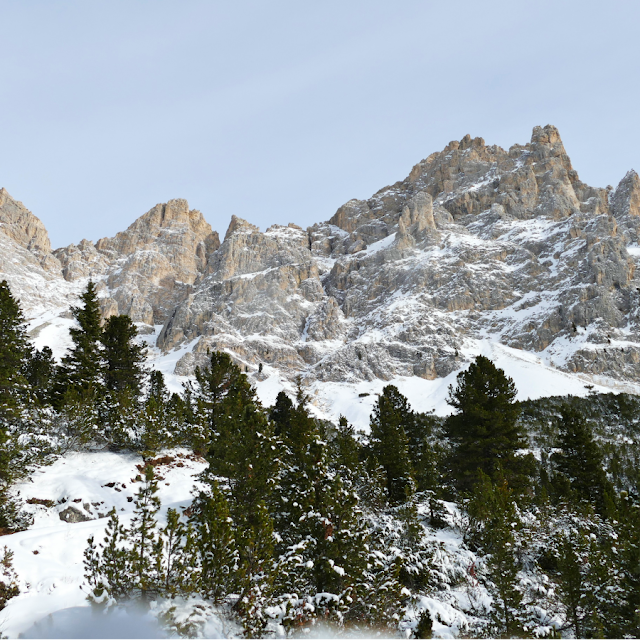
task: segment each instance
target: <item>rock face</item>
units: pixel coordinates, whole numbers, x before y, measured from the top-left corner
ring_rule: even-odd
[[[61,263],[64,277],[70,281],[91,277],[101,280],[106,294],[102,301],[104,315],[127,314],[135,321],[149,325],[162,324],[170,312],[189,295],[195,282],[203,273],[208,255],[220,246],[218,235],[197,210],[189,210],[187,200],[176,199],[156,206],[133,223],[126,231],[119,233],[113,238],[104,238],[94,244],[84,239],[78,246],[72,245],[54,252]]]
[[[560,369],[640,382],[640,282],[636,276],[640,219],[640,178],[631,170],[615,189],[592,188],[579,180],[555,127],[535,127],[529,144],[512,146],[508,151],[467,135],[417,164],[406,179],[377,192],[368,200],[349,200],[328,221],[304,230],[294,225],[269,227],[265,232],[233,215],[222,244],[198,211],[190,211],[184,199],[157,206],[116,237],[49,252],[42,231],[18,202],[0,207],[6,240],[27,254],[41,270],[55,271],[70,284],[96,278],[102,288],[104,314],[127,313],[140,324],[163,324],[157,343],[162,350],[190,347],[176,366],[176,373],[187,374],[207,360],[207,349],[225,349],[252,374],[259,375],[260,364],[273,367],[288,378],[299,373],[320,381],[346,381],[403,376],[440,377],[464,366],[464,349],[471,342],[486,339],[533,352]]]
[[[44,269],[55,272],[60,269],[60,265],[51,254],[51,247],[48,233],[42,222],[35,216],[20,202],[13,199],[4,188],[0,188],[0,232],[12,240],[18,245],[26,249],[38,259]]]

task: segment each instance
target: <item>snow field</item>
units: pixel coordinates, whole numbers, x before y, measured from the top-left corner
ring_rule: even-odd
[[[34,515],[34,523],[28,530],[3,537],[0,543],[14,552],[14,566],[19,578],[20,595],[11,600],[0,616],[2,632],[12,638],[27,631],[34,623],[57,611],[78,607],[89,607],[82,585],[84,581],[83,554],[90,536],[101,542],[107,521],[106,514],[115,507],[123,525],[128,526],[133,513],[133,497],[140,486],[133,480],[141,473],[135,466],[141,464],[141,458],[133,454],[118,454],[107,451],[91,453],[69,453],[55,461],[51,466],[39,468],[28,481],[15,485],[14,490],[25,502],[32,499],[53,501],[53,506],[26,504],[27,509]],[[159,524],[163,525],[168,507],[178,509],[189,505],[196,475],[205,468],[206,463],[184,450],[173,450],[162,454],[174,458],[172,464],[157,465],[159,496],[162,502]],[[85,522],[63,523],[58,514],[69,506],[75,507],[94,519]]]

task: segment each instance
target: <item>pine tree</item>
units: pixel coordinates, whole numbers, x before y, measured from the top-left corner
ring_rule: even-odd
[[[389,385],[384,388],[375,405],[370,421],[370,438],[372,451],[385,471],[387,488],[390,502],[395,505],[402,504],[412,492],[414,488],[411,465],[409,457],[409,443],[404,426],[414,422],[414,413],[410,410],[407,400],[394,385]]]
[[[284,391],[281,391],[277,394],[276,401],[269,414],[269,418],[274,422],[275,428],[274,433],[276,437],[280,437],[284,431],[284,433],[288,433],[291,429],[290,422],[294,407],[292,400],[289,397]]]
[[[571,490],[581,500],[592,503],[600,515],[606,512],[606,497],[611,490],[604,471],[602,455],[595,441],[585,418],[574,405],[565,404],[561,409],[561,416],[558,445],[559,451],[553,455],[552,459],[556,466],[559,473],[567,479]]]
[[[612,554],[611,565],[614,571],[620,571],[620,595],[606,614],[608,637],[632,637],[640,627],[640,504],[625,493],[621,498],[619,510],[614,522],[616,539],[613,543],[616,552]]]
[[[108,607],[129,597],[134,589],[134,580],[131,568],[131,555],[129,551],[124,545],[127,539],[127,532],[121,524],[114,507],[110,512],[103,542],[96,545],[93,536],[88,539],[88,545],[84,553],[84,574],[90,590],[87,599],[93,604]]]
[[[480,471],[470,499],[466,502],[469,519],[469,528],[466,538],[471,545],[480,547],[489,556],[486,566],[487,588],[493,598],[492,617],[496,632],[502,637],[511,637],[522,632],[524,613],[522,604],[523,596],[517,576],[519,570],[516,555],[516,532],[521,523],[513,493],[504,478],[499,479],[495,485],[488,476]]]
[[[273,508],[278,539],[277,552],[279,558],[274,592],[287,612],[282,624],[289,629],[309,625],[319,616],[341,625],[354,603],[356,585],[368,564],[368,530],[359,507],[351,470],[341,464],[339,455],[329,460],[330,450],[319,424],[308,412],[306,395],[299,382],[296,397],[296,404],[287,408],[287,420],[280,423],[280,449],[281,470],[275,490]],[[355,442],[344,424],[337,437],[343,437],[344,453],[357,461],[357,452],[351,450]]]
[[[516,456],[516,451],[525,445],[517,419],[521,410],[515,401],[517,392],[513,380],[509,378],[486,357],[478,356],[468,369],[457,375],[457,388],[450,387],[448,402],[458,412],[447,419],[445,427],[453,448],[450,464],[458,489],[468,491],[474,486],[480,470],[494,480],[505,474],[511,486],[515,488],[524,482],[522,468],[525,462]]]
[[[154,369],[150,374],[149,385],[144,404],[141,424],[142,428],[140,436],[140,449],[144,455],[152,455],[164,447],[183,444],[181,438],[180,429],[169,406],[170,395],[165,385],[163,373]]]
[[[273,565],[273,523],[266,506],[270,503],[273,486],[277,473],[276,448],[271,425],[246,377],[226,354],[217,352],[212,354],[209,369],[196,371],[196,382],[186,390],[189,404],[194,407],[193,422],[206,427],[207,457],[210,466],[202,479],[211,486],[213,496],[218,475],[224,477],[228,486],[229,513],[234,523],[240,595],[237,605],[239,615],[246,616],[248,611],[257,612],[258,602],[265,602],[265,590],[272,577],[270,573]],[[208,527],[205,512],[196,514],[199,523],[193,527]]]
[[[102,354],[105,363],[104,376],[106,386],[109,391],[117,393],[127,391],[134,397],[140,395],[142,372],[142,364],[144,360],[143,347],[134,342],[138,332],[128,315],[116,315],[108,319],[100,336],[100,340],[104,348]]]
[[[6,607],[9,600],[21,593],[17,582],[18,577],[13,567],[13,561],[14,553],[5,546],[0,561],[0,612]]]
[[[7,527],[12,519],[13,509],[7,495],[7,491],[14,475],[11,463],[17,453],[10,440],[11,431],[24,421],[26,407],[29,401],[29,387],[25,372],[31,356],[32,348],[26,336],[25,321],[20,308],[13,296],[6,281],[1,281],[0,286],[0,527]]]
[[[196,384],[189,388],[198,418],[202,421],[206,429],[207,446],[213,447],[209,457],[214,460],[223,459],[228,455],[226,449],[233,440],[233,423],[239,416],[246,405],[255,404],[255,395],[246,377],[234,363],[228,353],[216,352],[211,353],[209,366],[205,369],[195,368]],[[230,415],[231,410],[235,415]]]
[[[144,481],[134,500],[134,514],[128,534],[132,546],[131,561],[131,572],[135,581],[135,587],[139,591],[143,604],[147,602],[151,594],[159,588],[157,574],[154,570],[154,557],[157,557],[158,534],[157,529],[157,514],[160,508],[160,501],[157,495],[158,488],[153,466],[148,463],[145,467],[145,474]]]
[[[216,480],[210,480],[208,492],[201,492],[196,498],[192,506],[193,515],[191,516],[198,555],[200,559],[200,569],[199,590],[208,599],[217,604],[221,602],[238,584],[238,554],[235,544],[234,529],[228,503]]]
[[[72,389],[88,397],[97,393],[102,388],[103,364],[103,357],[101,351],[101,316],[96,288],[94,282],[90,281],[85,292],[80,297],[83,305],[70,309],[79,326],[70,328],[70,333],[73,344],[71,351],[63,358],[56,384],[56,403],[58,407],[65,402],[64,395],[68,389]]]
[[[574,518],[578,526],[573,526],[567,531],[560,532],[552,543],[557,559],[558,596],[565,614],[567,628],[571,629],[576,637],[603,637],[607,628],[607,637],[618,637],[616,625],[616,613],[624,599],[624,578],[619,568],[619,556],[616,547],[619,543],[616,535],[609,526],[601,522],[595,517],[581,522]]]
[[[334,458],[337,460],[337,467],[348,470],[352,473],[356,473],[360,464],[360,455],[362,447],[356,436],[355,428],[350,424],[345,417],[341,415],[333,442],[335,450]]]
[[[8,284],[5,280],[0,283],[0,444],[6,440],[6,431],[8,424],[16,419],[19,414],[19,405],[24,402],[28,386],[25,373],[32,352],[32,348],[27,338],[24,318],[21,309],[12,295]]]
[[[40,350],[34,350],[32,356],[26,366],[26,371],[25,376],[34,396],[41,405],[45,405],[50,403],[56,374],[56,366],[52,351],[47,345]]]
[[[439,469],[442,453],[442,447],[437,444],[435,435],[440,421],[431,413],[420,414],[413,412],[411,418],[406,423],[405,430],[408,440],[408,453],[413,471],[413,476],[418,491],[434,491],[440,486],[441,476]]]
[[[157,587],[160,595],[173,598],[177,596],[187,597],[199,588],[201,576],[193,528],[189,525],[185,525],[177,511],[170,508],[167,511],[167,523],[160,531],[155,547],[155,570],[157,577]]]

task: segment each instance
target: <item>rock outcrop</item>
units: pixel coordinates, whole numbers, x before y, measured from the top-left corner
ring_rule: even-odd
[[[220,246],[218,235],[197,210],[189,210],[187,200],[176,199],[156,206],[133,223],[126,231],[119,233],[113,238],[104,238],[94,244],[84,239],[78,246],[72,245],[56,252],[67,281],[91,277],[102,281],[105,294],[102,303],[104,315],[128,314],[133,321],[149,325],[162,324],[177,305],[185,300],[204,271],[208,256]]]
[[[48,233],[43,223],[20,202],[13,199],[4,188],[0,188],[0,232],[31,253],[38,259],[41,265],[46,271],[59,272],[60,264],[51,254],[51,247]]]

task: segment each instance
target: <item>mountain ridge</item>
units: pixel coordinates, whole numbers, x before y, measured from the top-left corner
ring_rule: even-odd
[[[207,350],[228,350],[256,382],[275,374],[287,380],[300,373],[311,381],[356,383],[360,381],[415,376],[429,380],[443,378],[464,366],[470,346],[487,340],[534,354],[548,367],[585,376],[603,376],[622,383],[640,383],[640,282],[636,276],[640,219],[640,178],[630,170],[616,188],[594,188],[580,181],[555,126],[535,127],[530,142],[505,150],[468,135],[414,165],[407,178],[380,190],[367,200],[349,200],[327,221],[304,229],[292,224],[261,230],[234,214],[222,242],[201,214],[179,198],[156,206],[114,237],[51,250],[44,225],[3,189],[0,196],[0,239],[18,262],[0,258],[0,271],[17,290],[24,303],[34,293],[34,278],[54,283],[59,292],[26,309],[28,317],[69,304],[90,276],[99,284],[103,315],[127,313],[163,352],[183,350],[174,372],[185,376],[206,362]]]

